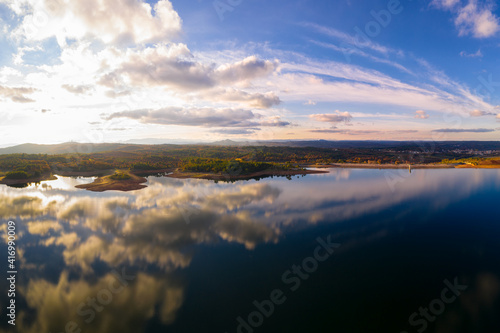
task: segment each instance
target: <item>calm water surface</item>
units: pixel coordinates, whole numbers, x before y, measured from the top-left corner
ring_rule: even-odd
[[[6,310],[8,285],[2,278],[0,332],[218,332],[222,333],[285,332],[500,332],[500,170],[418,170],[414,171],[333,169],[328,174],[246,181],[229,184],[198,180],[182,180],[150,177],[147,189],[127,193],[117,192],[94,193],[73,187],[93,180],[65,178],[23,188],[0,187],[0,216],[4,243],[8,219],[17,222],[17,254],[16,329],[7,325]],[[0,259],[7,263],[5,243]]]

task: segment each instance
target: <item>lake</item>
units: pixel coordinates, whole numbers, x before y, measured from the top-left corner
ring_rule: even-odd
[[[218,332],[222,333],[283,332],[500,332],[500,169],[394,170],[351,169],[329,169],[330,173],[287,178],[271,178],[230,183],[150,177],[145,189],[137,191],[95,193],[74,188],[78,184],[92,182],[91,178],[64,178],[22,188],[0,187],[2,234],[7,242],[7,221],[14,220],[16,231],[16,330],[6,322],[9,284],[2,278],[0,299],[2,306],[1,332]],[[0,258],[7,264],[7,243]]]

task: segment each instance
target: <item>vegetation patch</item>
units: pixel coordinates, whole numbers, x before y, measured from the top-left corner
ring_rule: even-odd
[[[110,179],[115,180],[127,180],[132,178],[130,174],[123,172],[114,172],[116,173],[112,175],[111,174]]]
[[[11,171],[6,173],[5,178],[8,179],[22,179],[24,180],[29,178],[29,176],[27,172],[18,170],[16,171]]]

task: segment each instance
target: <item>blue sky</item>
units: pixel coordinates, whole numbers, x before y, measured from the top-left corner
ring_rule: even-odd
[[[247,0],[96,1],[0,0],[0,89],[2,145],[28,142],[53,143],[70,141],[93,142],[113,142],[140,139],[211,141],[223,139],[246,140],[321,139],[340,140],[498,140],[500,131],[500,37],[500,10],[497,2],[482,0],[281,1]]]

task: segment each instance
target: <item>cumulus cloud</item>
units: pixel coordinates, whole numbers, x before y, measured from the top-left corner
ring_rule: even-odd
[[[421,110],[417,110],[415,113],[415,114],[414,118],[419,119],[428,119],[430,116],[425,112],[427,111]]]
[[[275,116],[267,119],[262,120],[259,124],[260,126],[269,127],[285,127],[291,125],[291,123],[287,121],[282,120],[280,116]]]
[[[194,91],[212,88],[226,85],[245,84],[254,79],[266,76],[278,69],[278,61],[262,60],[254,56],[250,56],[238,62],[218,65],[206,64],[195,59],[185,44],[174,44],[166,45],[162,44],[155,47],[149,47],[140,51],[127,51],[121,64],[115,69],[101,76],[99,83],[110,88],[122,87],[126,82],[131,86],[149,87],[160,86],[182,91]],[[268,99],[274,96],[267,96],[267,100],[261,101],[261,105],[273,105],[278,103],[279,99]],[[245,98],[229,91],[226,98]]]
[[[13,102],[20,103],[29,103],[34,102],[36,101],[25,96],[33,93],[37,91],[36,89],[27,87],[9,87],[0,85],[0,97],[3,97],[12,100]]]
[[[55,36],[60,44],[65,46],[67,39],[80,39],[97,38],[105,43],[124,44],[132,44],[153,43],[173,39],[181,30],[182,21],[170,2],[166,0],[160,0],[153,6],[141,0],[131,0],[127,1],[113,0],[106,1],[92,0],[58,1],[38,1],[35,6],[31,1],[18,0],[6,3],[16,14],[24,16],[22,23],[14,34],[33,40],[43,40]]]
[[[314,119],[321,122],[339,123],[342,122],[350,122],[352,118],[352,115],[348,112],[335,111],[335,113],[333,114],[316,114],[310,115],[310,118]]]
[[[138,120],[143,123],[169,125],[193,126],[214,127],[250,127],[259,125],[255,122],[256,116],[253,112],[248,110],[234,109],[195,108],[169,107],[157,110],[137,110],[114,113],[105,118],[109,120],[116,118],[126,118]]]
[[[279,116],[276,117],[266,118],[249,110],[225,108],[224,109],[210,108],[194,108],[168,107],[163,109],[153,110],[136,110],[119,112],[111,114],[105,117],[106,120],[111,120],[117,118],[127,118],[137,120],[143,123],[152,124],[189,126],[212,127],[255,127],[259,126],[272,127],[282,127],[290,125],[290,123],[282,120]]]
[[[479,6],[477,0],[469,0],[468,5],[459,10],[455,23],[458,29],[460,35],[464,35],[471,34],[475,37],[480,38],[493,37],[500,29],[499,19],[492,11],[491,6]]]
[[[462,6],[460,0],[435,0],[431,3],[441,9],[452,11],[456,16],[455,21],[455,25],[459,32],[459,36],[471,35],[477,38],[485,38],[495,36],[500,29],[500,24],[499,19],[493,12],[493,6],[491,2],[484,3],[480,3],[476,0],[469,0],[466,6]]]
[[[249,93],[244,91],[233,89],[229,89],[218,92],[211,92],[204,95],[205,98],[216,101],[221,101],[238,102],[251,107],[263,109],[268,108],[281,104],[282,101],[280,99],[275,93],[271,92],[263,94],[261,93]]]
[[[250,56],[241,61],[231,64],[226,64],[217,68],[214,74],[218,81],[229,84],[243,81],[247,81],[259,77],[267,76],[278,68],[278,61],[263,60],[259,59],[255,56]]]
[[[491,129],[480,128],[476,129],[439,129],[433,130],[433,132],[450,133],[485,133],[494,132],[495,130],[496,129]]]

